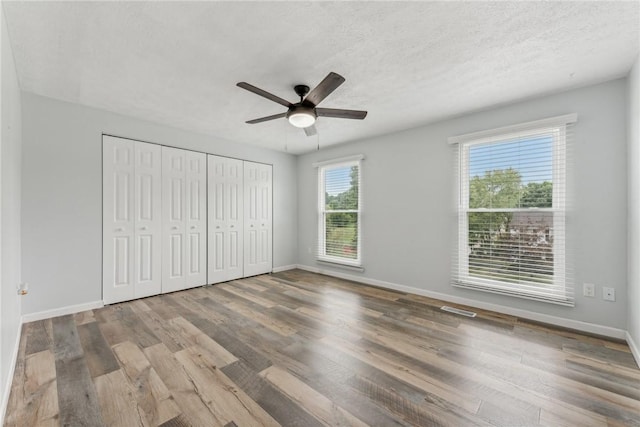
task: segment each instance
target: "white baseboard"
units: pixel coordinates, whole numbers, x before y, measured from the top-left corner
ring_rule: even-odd
[[[626,335],[626,339],[627,343],[631,350],[631,352],[635,359],[637,365],[640,367],[640,348],[638,345],[633,339],[630,333],[627,330]]]
[[[549,315],[539,313],[475,300],[416,288],[384,281],[319,268],[305,265],[297,265],[299,269],[380,287],[423,296],[491,311],[519,317],[525,319],[580,331],[623,340],[627,339],[628,335],[626,330],[591,323]]]
[[[289,265],[277,267],[274,267],[272,270],[273,273],[276,273],[293,269],[298,268],[298,265],[294,264],[293,265]]]
[[[13,350],[11,357],[11,365],[10,365],[6,383],[3,392],[2,397],[2,401],[0,409],[0,425],[4,425],[4,422],[12,385],[13,378],[15,373],[15,369],[19,352],[20,343],[22,330],[22,326],[23,322],[21,321],[19,326],[15,344]]]
[[[92,302],[68,306],[50,310],[22,315],[22,323],[26,323],[65,315],[77,313],[83,311],[101,308],[105,305],[101,300]]]

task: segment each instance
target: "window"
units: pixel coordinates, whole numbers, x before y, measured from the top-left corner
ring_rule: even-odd
[[[459,193],[458,198],[458,233],[457,250],[453,274],[453,285],[573,306],[573,289],[567,270],[565,227],[566,205],[566,152],[572,123],[576,121],[575,114],[509,127],[450,138],[457,148]]]
[[[318,260],[354,266],[361,266],[361,164],[362,156],[348,158],[314,164],[318,167],[319,175],[319,213],[318,236]]]

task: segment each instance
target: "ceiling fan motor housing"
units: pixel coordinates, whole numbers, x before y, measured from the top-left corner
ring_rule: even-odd
[[[296,93],[301,99],[309,93],[310,89],[310,87],[306,85],[295,85],[294,88],[294,90]]]

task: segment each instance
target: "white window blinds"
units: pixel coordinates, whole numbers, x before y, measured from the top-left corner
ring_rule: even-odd
[[[319,260],[352,266],[361,266],[361,216],[362,208],[361,185],[361,165],[362,155],[348,158],[314,164],[318,169],[319,195],[318,236],[318,243],[317,256]]]
[[[567,145],[572,141],[572,124],[578,119],[574,114],[525,124],[450,138],[450,142],[456,145],[458,189],[458,235],[453,265],[452,282],[456,286],[493,292],[573,306],[573,288],[567,260],[565,219],[567,202],[566,183]]]

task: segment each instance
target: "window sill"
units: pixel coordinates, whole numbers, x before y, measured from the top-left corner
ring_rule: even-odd
[[[317,263],[329,266],[334,267],[345,269],[353,271],[364,272],[364,268],[360,265],[340,262],[340,261],[321,259],[316,259]]]
[[[510,289],[504,285],[493,285],[485,283],[475,283],[470,280],[459,279],[453,281],[452,285],[459,288],[491,293],[531,300],[570,307],[575,307],[574,299],[567,296],[542,295],[539,293],[518,289]]]

